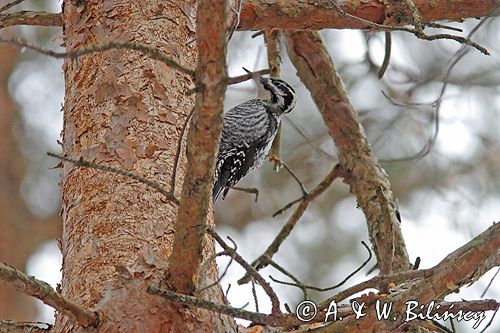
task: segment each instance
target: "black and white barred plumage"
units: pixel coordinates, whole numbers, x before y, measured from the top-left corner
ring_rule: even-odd
[[[226,112],[223,117],[222,131],[216,165],[215,180],[213,191],[213,201],[217,199],[221,192],[224,198],[230,188],[234,185],[250,171],[261,166],[267,157],[280,122],[285,114],[291,111],[295,105],[296,97],[294,89],[282,79],[260,77],[255,79],[258,91],[258,97],[238,105]]]

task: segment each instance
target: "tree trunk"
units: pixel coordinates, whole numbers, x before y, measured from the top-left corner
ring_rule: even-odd
[[[173,224],[177,216],[177,206],[149,188],[128,178],[87,168],[80,168],[65,162],[62,180],[62,213],[64,228],[62,241],[63,265],[62,294],[90,309],[97,310],[101,319],[98,332],[235,332],[233,319],[200,309],[191,308],[168,302],[161,298],[147,294],[147,286],[165,276],[173,238]],[[137,52],[128,50],[112,50],[65,61],[64,68],[66,81],[63,138],[64,153],[70,157],[118,167],[146,177],[169,189],[178,139],[182,126],[195,101],[185,94],[193,86],[191,77],[176,71]],[[139,1],[104,2],[100,1],[65,1],[63,11],[64,31],[67,50],[118,40],[136,42],[157,48],[186,67],[194,68],[197,55],[196,43],[187,43],[195,38],[196,1]],[[85,331],[63,316],[57,315],[55,332],[72,332]],[[203,298],[222,303],[225,298],[217,285],[203,292]],[[217,280],[217,270],[214,264],[203,274],[207,281]],[[213,243],[204,250],[206,255],[214,253]],[[185,171],[183,162],[177,172],[181,179]]]

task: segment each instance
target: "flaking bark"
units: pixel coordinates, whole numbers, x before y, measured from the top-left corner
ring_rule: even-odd
[[[385,274],[407,270],[411,267],[397,217],[395,200],[390,189],[390,183],[387,175],[376,159],[369,144],[356,112],[350,102],[341,79],[336,70],[330,56],[317,32],[287,32],[287,47],[288,53],[297,70],[298,75],[309,90],[338,149],[339,162],[343,169],[349,173],[343,180],[351,186],[351,192],[356,196],[358,204],[362,209],[367,219],[369,234],[377,256],[377,260],[381,269]],[[380,191],[384,197],[383,203],[377,198]],[[388,229],[392,235],[387,234]]]

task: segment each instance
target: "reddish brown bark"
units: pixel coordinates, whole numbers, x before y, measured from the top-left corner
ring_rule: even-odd
[[[395,200],[391,191],[389,179],[375,157],[366,137],[364,130],[360,124],[357,114],[349,100],[347,92],[328,52],[317,32],[294,32],[287,34],[287,50],[299,76],[309,90],[338,149],[339,163],[350,175],[344,178],[345,182],[349,184],[352,192],[355,196],[366,217],[370,236],[381,271],[385,274],[407,270],[411,267],[397,217]]]
[[[243,2],[239,26],[239,30],[265,30],[269,29],[292,30],[319,30],[329,28],[348,28],[352,29],[367,28],[364,24],[342,16],[336,11],[328,1],[321,1],[279,0],[275,1],[257,0],[248,0]],[[422,0],[413,0],[419,10],[424,23],[442,20],[459,20],[465,18],[484,17],[498,7],[498,2],[494,0],[479,1],[471,0],[438,0],[434,1]],[[376,23],[394,25],[404,25],[412,22],[412,15],[408,8],[403,5],[397,8],[393,6],[394,1],[386,1],[370,0],[364,1],[349,0],[338,2],[342,9],[348,13]]]
[[[336,12],[328,1],[276,0],[278,1],[254,0],[245,0],[242,4],[242,8],[238,30],[318,30],[331,28],[340,29],[353,29],[366,28],[366,25],[343,16]],[[419,10],[424,23],[439,21],[460,21],[461,19],[483,17],[490,14],[499,6],[495,0],[478,1],[472,0],[437,0],[433,1],[423,0],[415,0],[414,3]],[[368,0],[364,1],[348,0],[340,2],[342,10],[348,13],[365,19],[375,23],[401,26],[412,23],[412,15],[408,8],[404,6],[404,1],[399,1],[403,6],[393,7],[389,1]],[[39,25],[60,26],[62,21],[56,13],[32,12],[20,12],[15,14],[0,14],[0,26],[7,26],[24,24],[29,25]],[[233,4],[237,2],[233,0]]]
[[[208,224],[209,209],[212,198],[212,185],[214,180],[215,156],[220,135],[224,96],[226,88],[226,38],[228,6],[226,0],[205,0],[199,2],[199,11],[197,17],[197,41],[199,49],[198,63],[196,73],[196,85],[201,91],[197,94],[195,111],[188,137],[187,168],[177,220],[175,226],[175,236],[172,255],[170,259],[170,277],[169,281],[174,289],[182,293],[191,294],[198,285],[199,270],[203,259],[203,247],[205,246],[206,230]],[[213,217],[210,222],[213,226]],[[209,247],[214,248],[211,242]]]
[[[171,254],[177,206],[144,185],[123,177],[65,163],[62,180],[64,229],[62,238],[63,266],[62,292],[64,296],[100,313],[98,332],[231,332],[231,326],[227,317],[213,314],[207,311],[178,305],[147,293],[147,287],[165,275],[168,269],[167,257]],[[193,83],[189,75],[178,72],[137,52],[122,50],[113,50],[66,61],[64,66],[66,83],[63,140],[64,151],[68,156],[119,167],[140,174],[169,188],[179,134],[188,112],[192,109],[194,99],[185,95]],[[96,1],[66,1],[63,8],[65,41],[68,51],[87,45],[116,40],[134,41],[156,47],[187,67],[194,68],[197,55],[196,43],[186,43],[195,37],[196,1],[122,1]],[[78,332],[84,330],[66,317],[58,314],[55,332]],[[216,287],[203,292],[203,297],[218,302],[224,301],[221,291]],[[217,269],[213,265],[204,276],[207,281],[214,281],[217,277]],[[179,177],[184,176],[185,166],[181,162]]]

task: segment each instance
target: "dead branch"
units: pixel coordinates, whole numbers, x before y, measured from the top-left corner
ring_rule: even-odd
[[[205,309],[237,318],[248,320],[256,324],[268,325],[274,327],[295,326],[303,324],[294,314],[284,314],[280,313],[272,314],[266,314],[258,312],[247,311],[242,308],[237,308],[204,300],[197,297],[177,293],[162,289],[157,285],[150,285],[147,291],[148,293],[162,297],[170,301],[186,305],[189,305]],[[339,307],[339,316],[347,316],[353,312],[350,306],[345,306],[343,307]],[[317,322],[323,321],[325,316],[318,316]]]
[[[178,199],[174,196],[174,187],[170,192],[164,189],[159,183],[149,180],[144,177],[125,170],[112,167],[87,161],[81,158],[77,160],[64,156],[63,156],[48,152],[47,155],[73,164],[77,166],[100,170],[121,175],[135,180],[148,186],[154,189],[158,192],[164,195],[166,199],[175,203],[179,203]]]
[[[256,188],[246,188],[233,186],[231,189],[247,193],[255,195],[255,202],[259,201],[258,200],[259,194],[259,190]]]
[[[267,53],[268,65],[271,71],[270,75],[273,77],[280,77],[281,67],[281,51],[280,44],[281,32],[277,30],[264,31],[264,37],[265,43],[267,47]],[[280,122],[277,133],[273,141],[269,155],[269,159],[274,165],[275,171],[278,171],[281,166],[280,152],[281,124]]]
[[[0,333],[49,333],[52,329],[52,325],[50,324],[39,322],[17,322],[9,320],[0,320]]]
[[[416,24],[417,22],[416,28],[400,27],[391,25],[374,23],[354,15],[347,13],[334,3],[332,3],[331,7],[342,16],[350,18],[355,21],[365,24],[372,29],[384,31],[402,31],[414,34],[417,38],[430,41],[441,39],[453,40],[464,45],[472,46],[484,54],[489,56],[489,53],[487,49],[467,38],[460,36],[442,33],[431,35],[426,34],[423,30],[423,27],[419,18],[418,11],[413,4],[413,8],[417,11],[412,13],[412,20],[417,19]],[[393,12],[396,7],[395,15],[399,16],[401,12],[400,6],[394,6],[391,2],[389,12]],[[408,0],[404,1],[408,3],[414,1]]]
[[[148,56],[153,59],[157,60],[178,71],[192,76],[194,75],[194,71],[183,66],[163,53],[157,48],[134,42],[122,41],[113,41],[95,45],[89,45],[85,47],[66,52],[59,52],[42,48],[38,46],[29,44],[22,40],[18,39],[8,39],[0,38],[0,43],[5,43],[27,48],[48,56],[56,58],[64,58],[75,59],[85,55],[91,54],[93,53],[116,49],[125,49],[138,51]]]
[[[194,106],[193,108],[188,115],[183,125],[177,144],[177,146],[173,171],[171,180],[172,192],[173,196],[175,197],[176,186],[177,182],[177,175],[179,167],[180,161],[183,155],[183,146],[185,134],[187,130],[189,124],[194,114],[195,110]]]
[[[443,82],[439,95],[433,102],[426,104],[433,108],[434,115],[433,116],[434,129],[431,135],[421,149],[416,153],[411,156],[387,159],[380,162],[387,163],[396,163],[400,162],[420,159],[426,156],[430,153],[436,142],[440,127],[440,109],[442,101],[448,85],[450,82],[450,76],[452,71],[461,59],[471,50],[464,45],[463,45],[453,56],[449,62],[448,66],[443,76],[442,82]],[[406,108],[410,105],[420,106],[427,105],[424,103],[418,103],[408,104],[397,102],[389,96],[383,91],[382,92],[383,96],[389,100],[392,104]],[[484,17],[470,32],[467,37],[469,39],[488,21],[488,17]]]
[[[383,302],[395,302],[394,311],[400,311],[406,301],[418,299],[421,304],[427,304],[455,290],[454,286],[461,286],[477,279],[489,269],[500,263],[500,256],[497,252],[500,245],[500,224],[497,223],[474,239],[446,257],[443,261],[431,269],[419,270],[411,270],[391,275],[379,276],[347,289],[337,295],[322,302],[318,307],[319,311],[318,315],[311,323],[324,321],[328,305],[333,301],[340,302],[349,296],[369,288],[381,288],[390,283],[399,284],[403,283],[408,288],[401,292],[387,295]],[[273,326],[292,326],[300,324],[296,316],[292,314],[273,313],[269,315],[245,310],[203,300],[196,297],[170,292],[153,285],[147,289],[149,293],[158,295],[172,301],[188,305],[192,305],[234,317],[250,320],[255,323]],[[366,310],[367,316],[354,320],[351,306],[339,307],[338,315],[345,319],[322,328],[318,332],[381,332],[390,331],[393,327],[385,326],[377,327],[379,321],[369,317],[376,311]],[[488,311],[497,309],[499,304],[496,300],[474,300],[476,301],[440,302],[430,313],[441,313],[447,310],[451,313],[456,313],[460,311]],[[232,250],[214,231],[209,231],[228,253]],[[235,261],[244,263],[247,270],[252,269],[239,255],[235,255]],[[392,321],[382,321],[380,325],[394,325]]]
[[[425,270],[418,270],[406,271],[390,275],[379,275],[344,290],[320,303],[318,306],[319,309],[326,309],[332,301],[340,302],[355,294],[371,288],[382,289],[390,283],[399,284],[403,282],[410,281],[416,279],[421,279],[430,276],[431,272],[430,268]]]
[[[228,78],[228,85],[231,85],[240,83],[255,78],[253,77],[258,77],[263,75],[270,74],[270,70],[268,69],[261,69],[263,70],[259,70],[255,71],[242,75],[234,77]]]
[[[335,179],[342,175],[343,169],[337,164],[328,175],[310,192],[300,198],[300,203],[296,210],[289,219],[280,231],[271,244],[262,255],[257,258],[252,264],[252,266],[259,270],[267,266],[268,264],[265,260],[261,262],[261,258],[272,258],[274,254],[278,251],[281,245],[291,232],[298,221],[308,207],[310,203],[325,191]],[[249,275],[247,274],[238,281],[238,284],[244,284],[249,282]]]
[[[242,266],[247,272],[249,276],[255,279],[264,290],[270,299],[272,304],[272,314],[281,314],[279,300],[277,296],[272,288],[266,280],[262,278],[255,268],[244,260],[239,254],[226,244],[222,238],[212,229],[208,229],[208,233],[212,236],[223,249],[224,250],[234,255],[234,260]]]
[[[0,13],[5,11],[12,7],[17,5],[25,1],[26,0],[15,0],[6,4],[0,8]]]
[[[14,287],[15,289],[24,294],[34,297],[38,299],[69,317],[76,322],[80,324],[84,327],[96,327],[99,321],[97,313],[87,310],[80,305],[72,301],[65,299],[62,295],[58,293],[49,285],[45,282],[41,281],[29,276],[22,272],[12,267],[0,262],[0,279]]]
[[[433,274],[427,278],[410,285],[396,300],[394,304],[396,309],[403,308],[404,302],[409,299],[418,299],[420,303],[428,303],[433,300],[441,298],[449,294],[458,291],[464,284],[471,284],[493,267],[500,265],[500,223],[496,223],[478,236],[449,255],[438,264],[432,268]],[[391,326],[398,324],[391,322]]]
[[[153,295],[157,295],[173,302],[188,305],[190,305],[224,314],[236,318],[246,319],[256,323],[263,323],[267,324],[268,320],[268,315],[260,313],[248,311],[240,308],[236,308],[221,304],[219,304],[188,295],[176,293],[162,289],[157,285],[152,285],[148,287],[147,292]]]
[[[196,289],[195,282],[203,257],[204,238],[207,226],[209,209],[212,198],[212,187],[214,178],[215,160],[221,129],[223,100],[227,84],[226,53],[226,40],[228,8],[228,3],[224,0],[204,0],[199,2],[197,14],[197,25],[198,65],[195,78],[195,85],[202,89],[197,95],[195,110],[187,140],[187,146],[191,148],[187,153],[187,167],[178,212],[178,216],[174,227],[176,231],[172,251],[169,260],[170,277],[169,284],[177,291],[188,294]]]
[[[227,84],[230,85],[237,84],[254,78],[260,76],[265,75],[270,73],[270,69],[261,69],[263,70],[259,70],[242,75],[234,77],[227,78]],[[201,88],[202,87],[198,86],[194,88],[187,91],[186,94],[188,96],[201,91]]]
[[[60,13],[37,12],[33,11],[17,11],[19,12],[0,14],[0,29],[5,27],[12,26],[20,25],[41,26],[62,26],[62,17]]]
[[[310,91],[313,98],[338,149],[339,163],[350,175],[343,180],[350,185],[352,193],[356,195],[358,205],[362,208],[367,220],[370,238],[374,248],[379,263],[388,262],[383,249],[394,247],[394,256],[391,271],[398,272],[410,269],[410,264],[406,248],[395,212],[396,208],[395,200],[391,191],[389,179],[373,154],[363,129],[359,122],[358,116],[350,102],[342,81],[318,33],[314,32],[295,32],[286,34],[287,40],[287,51],[301,79]],[[391,221],[394,238],[394,244],[388,244],[382,233],[385,223],[385,216],[380,202],[376,200],[378,188],[382,188],[388,203],[387,209],[391,212]]]
[[[389,65],[392,49],[392,37],[390,32],[385,32],[385,50],[383,62],[379,69],[377,73],[377,78],[381,79],[385,73]]]
[[[220,275],[217,280],[210,284],[201,288],[195,292],[200,293],[219,284],[222,279],[223,279],[234,260],[234,258],[237,252],[237,245],[235,241],[228,236],[228,238],[231,242],[233,244],[233,248],[229,251],[224,250],[224,251],[214,254],[210,259],[205,262],[205,265],[210,265],[212,260],[214,260],[219,256],[221,256],[226,255],[230,257],[230,260],[223,271]],[[206,267],[202,267],[202,271],[203,271],[208,268]]]
[[[368,252],[368,258],[359,266],[355,270],[350,273],[340,282],[332,286],[323,288],[314,286],[306,285],[300,282],[298,282],[294,278],[295,283],[286,282],[277,280],[271,277],[270,277],[274,282],[299,288],[302,290],[307,290],[305,289],[314,290],[320,292],[324,292],[333,290],[338,288],[345,284],[348,280],[356,274],[364,267],[368,264],[372,257],[372,253],[370,249],[366,243],[362,240],[361,244],[365,247]],[[269,264],[276,267],[274,262]],[[285,272],[283,270],[279,269],[281,272]],[[285,275],[290,276],[289,273]]]
[[[384,298],[384,302],[392,302],[394,313],[403,313],[407,300],[418,300],[420,304],[426,304],[439,299],[450,293],[458,291],[461,286],[475,282],[480,277],[491,268],[500,265],[500,223],[496,223],[478,236],[452,253],[431,269],[403,272],[396,275],[400,278],[406,275],[404,287],[402,292],[391,294]],[[403,317],[393,321],[377,321],[375,314],[367,309],[367,315],[355,321],[343,321],[342,326],[343,332],[356,332],[360,333],[371,332],[391,332],[403,326]],[[334,322],[329,329],[320,330],[322,332],[334,332],[337,326]],[[326,308],[329,304],[325,301],[319,305],[320,309]],[[409,282],[409,277],[418,279]],[[338,302],[338,298],[331,298]]]

